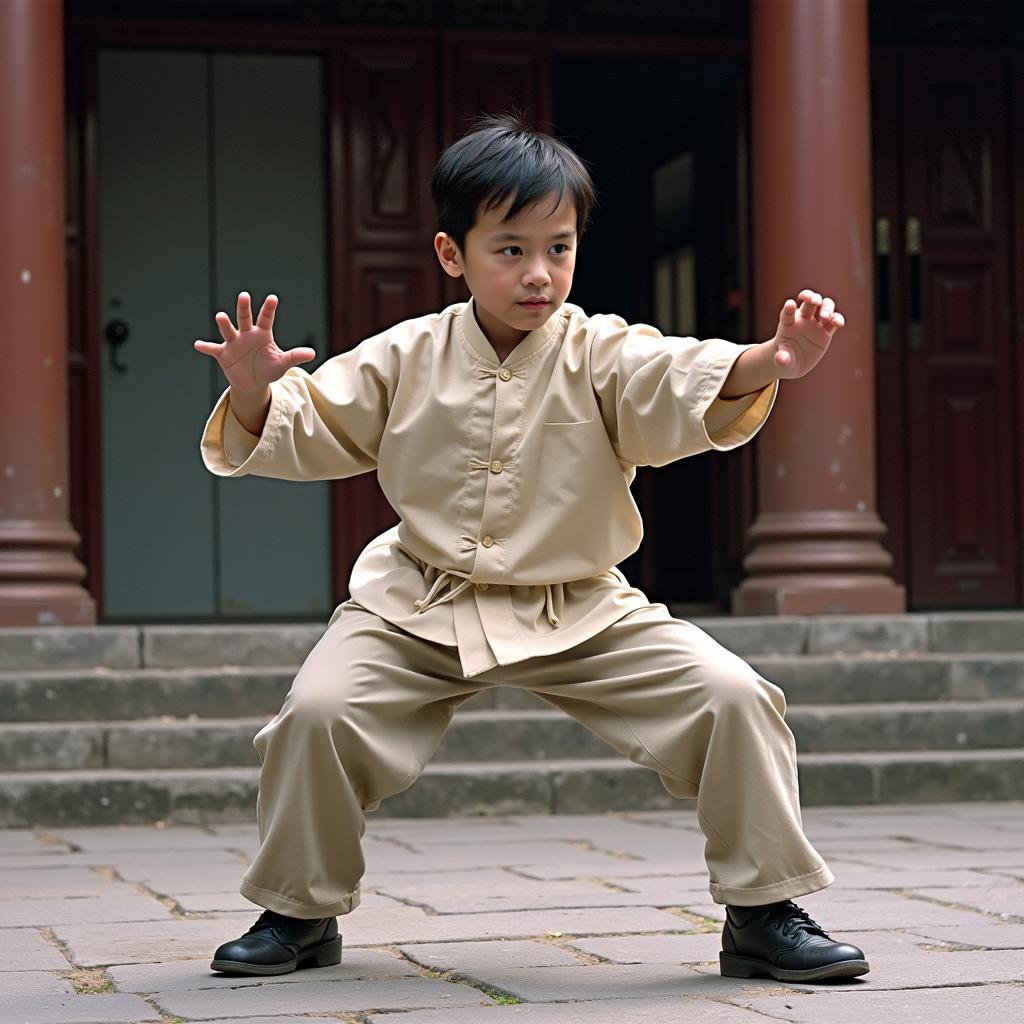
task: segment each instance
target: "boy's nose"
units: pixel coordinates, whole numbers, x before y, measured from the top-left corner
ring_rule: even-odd
[[[524,283],[540,285],[544,285],[550,282],[550,276],[547,271],[546,267],[542,264],[535,264],[529,267],[524,275]]]

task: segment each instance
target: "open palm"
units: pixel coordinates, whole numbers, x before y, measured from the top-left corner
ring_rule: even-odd
[[[272,330],[278,299],[272,294],[267,296],[254,323],[252,317],[251,299],[248,292],[240,292],[237,301],[237,329],[226,312],[218,312],[214,317],[224,341],[220,343],[197,340],[193,343],[195,350],[216,359],[232,387],[245,391],[261,389],[281,378],[290,367],[315,359],[316,353],[311,347],[300,347],[286,351],[279,348],[274,339]]]

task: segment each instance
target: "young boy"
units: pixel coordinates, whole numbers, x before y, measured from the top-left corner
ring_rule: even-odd
[[[194,348],[217,359],[230,384],[207,423],[200,449],[208,469],[221,476],[261,475],[296,480],[344,478],[373,469],[402,522],[368,544],[352,569],[349,594],[299,672],[279,714],[253,740],[262,760],[258,809],[261,845],[239,891],[266,911],[246,934],[217,949],[211,967],[231,974],[272,975],[341,961],[337,919],[358,905],[365,812],[415,782],[461,702],[485,687],[502,684],[527,688],[573,716],[632,760],[657,771],[671,795],[696,799],[714,900],[727,905],[720,967],[726,976],[808,981],[865,974],[869,967],[860,948],[833,941],[790,899],[830,885],[834,877],[802,833],[794,748],[781,691],[693,625],[676,619],[629,584],[617,567],[642,541],[642,523],[629,489],[637,465],[659,465],[709,449],[728,450],[750,439],[767,419],[781,379],[802,377],[819,362],[843,320],[831,300],[807,289],[784,303],[775,337],[755,346],[672,337],[568,304],[578,244],[594,201],[593,185],[581,161],[561,142],[507,116],[486,119],[442,154],[432,181],[440,228],[433,245],[447,275],[464,278],[472,299],[389,329],[307,373],[297,367],[316,355],[308,347],[281,351],[271,335],[277,299],[268,295],[254,325],[248,293],[237,298],[237,329],[223,311],[216,318],[224,343],[196,342]]]

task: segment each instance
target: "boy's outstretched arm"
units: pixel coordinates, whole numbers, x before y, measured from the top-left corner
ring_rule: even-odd
[[[781,310],[777,332],[772,339],[746,349],[735,362],[720,392],[721,398],[735,398],[758,391],[777,380],[799,378],[808,373],[824,356],[836,331],[846,323],[844,317],[835,310],[834,301],[806,288],[799,293],[800,306],[792,299],[787,299]]]
[[[280,379],[290,367],[315,359],[315,350],[303,346],[284,352],[274,341],[272,330],[278,299],[274,294],[268,295],[254,325],[250,295],[241,291],[237,301],[237,330],[226,313],[218,312],[215,319],[224,340],[222,344],[200,340],[194,342],[194,350],[213,357],[218,362],[230,385],[229,403],[236,418],[246,430],[258,437],[262,432],[271,402],[270,384]]]

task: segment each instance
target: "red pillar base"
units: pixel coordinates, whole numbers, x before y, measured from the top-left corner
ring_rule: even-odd
[[[732,610],[735,615],[755,616],[762,615],[877,614],[903,614],[906,610],[906,600],[904,588],[883,577],[868,580],[862,577],[846,579],[839,577],[814,578],[810,577],[778,577],[747,581],[732,593]]]
[[[0,520],[0,627],[33,627],[57,625],[91,625],[95,623],[95,602],[81,584],[86,571],[72,553],[79,541],[78,535],[67,523],[26,520]]]
[[[83,592],[80,588],[69,588],[67,593],[56,592],[43,596],[19,600],[17,594],[9,592],[13,588],[3,588],[0,592],[0,627],[89,626],[94,625],[96,620],[95,602],[88,595],[82,596]]]
[[[749,532],[754,547],[743,563],[750,575],[731,595],[734,615],[899,614],[906,611],[905,590],[886,575],[893,558],[881,547],[880,540],[886,529],[874,513],[845,510],[822,510],[786,513],[762,513]]]

